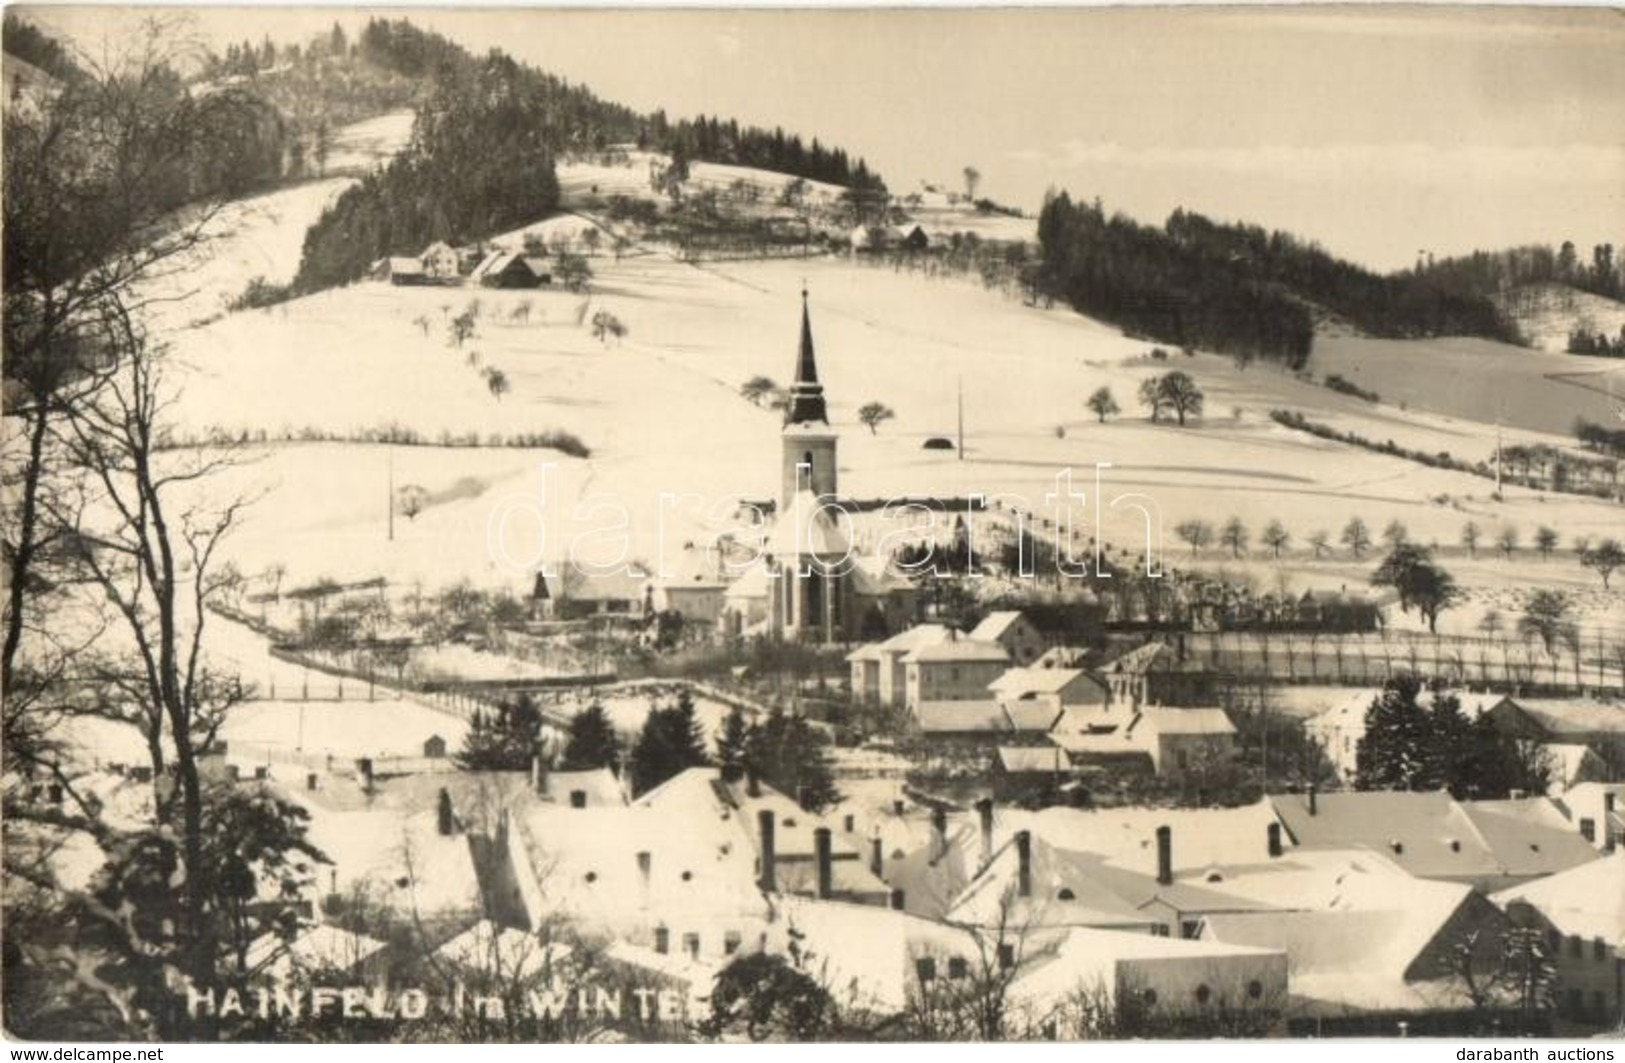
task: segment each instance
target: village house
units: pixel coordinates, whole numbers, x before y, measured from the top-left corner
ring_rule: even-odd
[[[1587,782],[1572,787],[1562,794],[1558,805],[1574,830],[1592,846],[1606,854],[1625,849],[1625,783],[1605,783]]]
[[[1466,982],[1458,973],[1466,955],[1484,971],[1498,963],[1510,923],[1493,903],[1464,883],[1416,880],[1384,855],[1358,849],[1313,851],[1300,848],[1283,858],[1259,864],[1214,868],[1199,876],[1213,888],[1275,906],[1277,910],[1212,914],[1203,919],[1201,939],[1285,951],[1291,968],[1288,1030],[1295,1035],[1394,1035],[1403,1031],[1445,1033],[1469,1029],[1477,1020]]]
[[[533,289],[549,284],[552,278],[546,271],[538,272],[536,262],[545,264],[545,260],[527,258],[514,252],[494,251],[485,255],[468,276],[470,281],[483,287],[501,289]]]
[[[867,643],[847,655],[846,660],[851,666],[851,687],[854,698],[861,701],[872,699],[882,706],[891,707],[904,706],[907,701],[906,670],[902,661],[913,649],[948,640],[951,630],[943,624],[918,624],[881,641]]]
[[[1148,767],[1154,774],[1176,776],[1226,762],[1235,753],[1236,731],[1227,714],[1220,708],[1181,709],[1149,707],[1130,713],[1113,705],[1102,710],[1091,706],[1067,708],[1049,735],[1051,741],[1068,753],[1075,767],[1092,764]]]
[[[1105,711],[1109,698],[1109,691],[1105,683],[1093,675],[1081,669],[1027,667],[1008,669],[989,684],[988,690],[1000,704],[1040,706],[1051,709],[1056,717],[1064,710],[1079,707],[1092,707]]]
[[[916,709],[924,703],[954,701],[988,701],[988,686],[1008,668],[1010,661],[1006,650],[997,643],[979,641],[958,635],[951,631],[945,640],[916,647],[903,656],[906,707]]]
[[[1495,894],[1493,898],[1518,925],[1539,927],[1543,933],[1549,955],[1556,964],[1558,1016],[1592,1030],[1619,1029],[1625,1022],[1625,851]]]
[[[425,274],[431,282],[440,283],[457,280],[461,272],[461,259],[456,249],[443,241],[437,241],[426,248],[419,257]]]

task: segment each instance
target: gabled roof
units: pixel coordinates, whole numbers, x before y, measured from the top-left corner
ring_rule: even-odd
[[[919,646],[912,650],[903,658],[905,662],[912,663],[932,664],[961,662],[998,663],[1008,662],[1009,658],[1005,649],[997,643],[980,641],[961,637]]]
[[[488,919],[483,919],[435,950],[436,958],[466,972],[475,972],[515,980],[547,977],[553,965],[572,954],[571,946],[543,941],[539,936],[507,927],[500,927]]]
[[[1142,729],[1158,734],[1173,735],[1232,735],[1237,732],[1223,708],[1152,708],[1141,709],[1129,726],[1131,732]]]
[[[1000,702],[1000,707],[1009,723],[1011,730],[1017,732],[1031,732],[1037,734],[1045,734],[1053,728],[1060,716],[1060,710],[1052,706],[1031,702],[1007,702]]]
[[[1522,901],[1534,907],[1562,933],[1590,940],[1600,938],[1617,949],[1625,950],[1625,851],[1555,875],[1497,893],[1491,898],[1504,908],[1513,901]]]
[[[946,915],[948,921],[970,926],[1009,926],[1030,927],[1079,926],[1147,928],[1161,920],[1122,898],[1090,873],[1094,865],[1081,854],[1059,849],[1040,838],[1030,838],[1030,894],[1024,898],[1019,891],[1019,857],[1016,839],[1010,838],[995,852],[990,863],[955,900]]]
[[[607,767],[583,771],[549,771],[544,778],[545,795],[558,804],[568,804],[572,794],[577,791],[584,793],[588,807],[621,806],[626,804],[626,796],[620,781]]]
[[[1506,874],[1518,876],[1543,876],[1567,870],[1595,860],[1598,854],[1585,839],[1572,829],[1562,828],[1485,803],[1463,802],[1461,807]]]
[[[1153,663],[1167,648],[1164,643],[1155,641],[1124,653],[1104,663],[1099,670],[1104,673],[1119,674],[1143,674],[1149,671]]]
[[[1009,669],[990,683],[988,689],[997,695],[1012,699],[1043,694],[1057,694],[1080,679],[1096,688],[1104,701],[1106,687],[1082,669],[1025,667]]]
[[[987,641],[994,641],[1024,619],[1020,611],[994,611],[982,619],[969,634],[969,638]]]
[[[1000,746],[997,751],[999,765],[1005,772],[1014,774],[1027,773],[1060,773],[1070,770],[1070,762],[1063,750],[1053,746],[1026,746],[1020,747]]]
[[[1625,735],[1625,706],[1618,702],[1604,702],[1581,699],[1536,699],[1507,697],[1501,703],[1519,709],[1555,737],[1603,733]]]
[[[1306,847],[1343,849],[1369,846],[1418,877],[1463,879],[1499,875],[1503,868],[1463,810],[1444,792],[1369,792],[1322,793],[1316,797],[1316,813],[1310,814],[1308,795],[1271,795],[1270,802],[1296,844]]]
[[[347,971],[368,960],[387,947],[385,942],[327,924],[321,924],[301,931],[290,941],[275,933],[268,933],[251,942],[247,952],[248,970],[285,977],[294,972]]]

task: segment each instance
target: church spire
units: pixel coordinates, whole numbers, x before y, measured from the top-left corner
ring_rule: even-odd
[[[785,423],[796,424],[819,422],[829,424],[822,386],[818,381],[807,299],[807,291],[802,289],[803,310],[799,352],[795,379],[790,391]]]

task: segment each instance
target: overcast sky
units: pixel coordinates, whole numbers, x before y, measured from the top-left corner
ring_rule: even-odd
[[[1443,254],[1523,242],[1625,243],[1625,13],[1601,9],[1363,8],[1357,9],[630,11],[412,10],[405,14],[479,51],[495,46],[641,110],[663,107],[673,116],[707,112],[794,130],[863,155],[901,192],[926,180],[957,185],[966,164],[981,170],[985,195],[1033,209],[1052,186],[1158,223],[1176,206],[1298,231],[1345,255],[1382,268],[1409,265],[1421,249]],[[199,8],[191,12],[199,36],[219,46],[232,39],[303,39],[339,20],[354,32],[367,16],[343,9]],[[126,21],[102,9],[24,9],[88,42]]]

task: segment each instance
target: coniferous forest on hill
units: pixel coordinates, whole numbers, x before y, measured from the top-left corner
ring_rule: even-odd
[[[1381,275],[1354,265],[1294,236],[1251,225],[1218,223],[1198,214],[1176,209],[1162,228],[1141,224],[1119,213],[1108,217],[1099,203],[1074,202],[1065,192],[1048,197],[1039,218],[1039,289],[1080,311],[1154,340],[1302,366],[1311,351],[1318,313],[1336,315],[1368,334],[1388,338],[1466,334],[1517,343],[1517,330],[1476,287],[1452,273],[1423,271]]]
[[[830,183],[885,187],[860,158],[853,163],[843,149],[804,144],[799,136],[749,127],[713,117],[670,123],[662,111],[646,117],[494,51],[481,59],[445,38],[400,21],[371,20],[359,38],[356,57],[365,64],[426,82],[411,145],[390,166],[343,194],[308,233],[295,291],[309,291],[359,278],[371,262],[384,255],[417,252],[433,240],[467,241],[531,222],[555,210],[559,200],[554,158],[565,151],[598,151],[616,144],[633,144],[690,160],[740,163]]]

